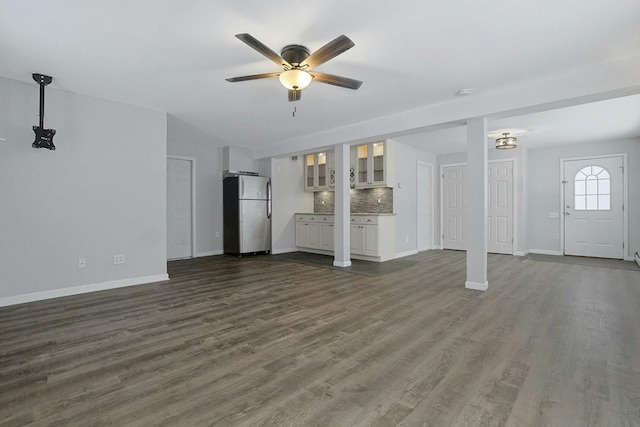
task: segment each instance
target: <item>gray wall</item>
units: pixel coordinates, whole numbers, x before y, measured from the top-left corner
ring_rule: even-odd
[[[270,159],[270,170],[273,190],[272,217],[272,253],[280,253],[296,251],[295,236],[295,212],[313,212],[313,193],[304,191],[304,176],[302,162],[302,156],[299,156],[295,162],[288,158]]]
[[[396,187],[393,194],[394,211],[396,214],[396,254],[405,254],[417,251],[417,162],[419,161],[430,164],[435,168],[437,159],[435,155],[413,147],[408,145],[396,142]],[[437,187],[437,180],[435,180],[434,187]],[[436,212],[439,208],[434,209]]]
[[[59,289],[109,283],[113,285],[132,284],[166,275],[166,114],[159,112],[72,93],[49,86],[46,90],[45,127],[57,129],[54,139],[57,151],[30,148],[34,138],[32,126],[38,123],[39,90],[37,85],[0,78],[0,135],[7,140],[0,142],[0,221],[2,228],[0,251],[0,302],[7,302],[11,297],[38,294],[31,299],[38,299],[60,295]],[[117,254],[125,254],[125,264],[114,265],[113,257]],[[86,268],[80,269],[78,263],[80,257],[86,258]]]
[[[626,252],[628,257],[640,249],[640,138],[629,139],[563,146],[559,147],[529,150],[528,155],[528,177],[529,211],[528,228],[530,247],[531,251],[550,252],[558,252],[561,248],[561,241],[553,238],[554,234],[560,234],[560,218],[549,218],[549,212],[558,212],[560,204],[560,158],[566,158],[595,156],[607,154],[628,153],[628,178],[629,190],[626,208],[629,216],[629,245]]]
[[[169,139],[167,143],[167,155],[195,158],[196,167],[196,251],[195,256],[201,256],[221,254],[223,250],[222,233],[223,229],[222,214],[222,181],[223,159],[223,149],[203,142],[186,142]]]

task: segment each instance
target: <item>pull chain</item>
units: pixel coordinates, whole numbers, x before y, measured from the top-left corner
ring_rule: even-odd
[[[295,105],[292,113],[292,117],[296,118],[295,117],[296,111],[296,108]]]

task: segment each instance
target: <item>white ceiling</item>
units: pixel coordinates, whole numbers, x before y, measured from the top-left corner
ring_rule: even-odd
[[[533,149],[563,144],[583,143],[636,137],[640,137],[640,95],[634,95],[535,113],[510,117],[496,120],[488,120],[489,132],[517,130],[518,146]],[[431,131],[396,137],[397,141],[437,154],[462,152],[466,150],[466,127],[461,125]]]
[[[256,148],[421,108],[454,102],[459,89],[470,88],[472,97],[562,73],[573,72],[640,57],[640,3],[636,0],[554,0],[516,1],[509,0],[465,1],[327,1],[317,2],[245,0],[188,1],[182,0],[1,0],[0,5],[0,76],[30,82],[32,71],[54,76],[53,86],[78,93],[161,110],[169,113],[169,138],[180,139],[195,135],[213,144]],[[638,99],[628,98],[492,121],[490,127],[514,127],[528,129],[520,139],[522,145],[555,144],[579,138],[592,139],[640,135]],[[278,53],[287,44],[303,44],[313,51],[343,33],[355,41],[355,47],[316,69],[364,81],[357,91],[314,82],[304,91],[294,119],[287,94],[277,79],[230,83],[224,78],[277,71],[277,66],[235,38],[234,34],[248,32]],[[464,151],[464,127],[398,137],[438,153],[460,146]],[[602,76],[614,80],[622,76]],[[462,110],[459,119],[468,118]]]

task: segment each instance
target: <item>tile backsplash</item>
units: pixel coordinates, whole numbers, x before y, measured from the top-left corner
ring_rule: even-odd
[[[361,189],[350,189],[350,195],[351,213],[393,213],[393,188],[383,188]],[[335,201],[335,192],[325,191],[314,193],[314,213],[334,213]]]

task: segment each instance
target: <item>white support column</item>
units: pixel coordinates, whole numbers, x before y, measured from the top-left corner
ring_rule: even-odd
[[[467,261],[467,276],[465,288],[483,291],[488,290],[487,266],[487,237],[488,190],[487,122],[485,118],[467,120],[467,175],[466,180],[467,190],[465,196],[468,209],[468,238]]]
[[[335,192],[334,233],[334,258],[333,265],[339,267],[347,267],[351,266],[350,253],[350,191],[349,168],[350,161],[349,157],[350,153],[350,146],[338,143],[335,147],[335,171],[336,175]]]

